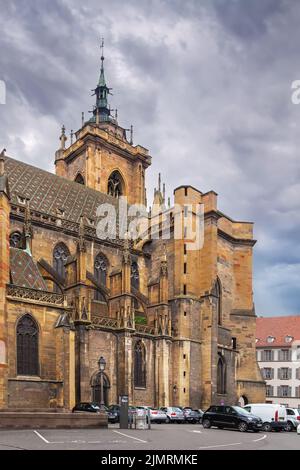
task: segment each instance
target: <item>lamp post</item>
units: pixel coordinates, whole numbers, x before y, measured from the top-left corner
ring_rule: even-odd
[[[106,365],[106,361],[105,361],[104,357],[101,356],[98,362],[100,374],[100,409],[103,410],[105,409],[104,400],[104,389],[103,376]]]
[[[177,386],[175,383],[173,386],[173,405],[177,404],[176,403],[176,400]]]

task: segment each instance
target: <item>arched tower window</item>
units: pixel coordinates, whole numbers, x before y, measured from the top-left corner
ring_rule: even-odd
[[[10,246],[14,248],[17,248],[22,249],[23,247],[23,239],[22,234],[18,231],[16,231],[11,233],[9,238]]]
[[[106,286],[107,272],[108,266],[107,259],[102,254],[98,254],[95,259],[94,266],[94,275],[97,281],[104,286]],[[100,301],[105,301],[105,299],[103,295],[100,291],[96,290],[95,293],[95,300]]]
[[[144,344],[140,341],[136,341],[138,342],[135,344],[134,353],[134,386],[137,387],[146,387],[146,353]]]
[[[135,288],[135,289],[139,290],[139,270],[138,265],[136,261],[133,261],[131,265],[131,287]]]
[[[226,362],[224,358],[221,354],[218,354],[217,374],[217,393],[220,394],[226,394]]]
[[[85,185],[85,182],[83,176],[79,173],[78,173],[75,179],[75,182],[82,185]]]
[[[63,279],[65,279],[66,274],[65,267],[65,263],[67,259],[70,254],[69,250],[65,244],[63,243],[59,243],[59,244],[55,246],[53,253],[53,267],[59,276]]]
[[[213,292],[214,297],[215,295],[216,301],[216,308],[218,325],[222,325],[222,289],[220,281],[218,277],[214,285]]]
[[[107,193],[112,196],[116,198],[118,198],[124,194],[124,182],[122,177],[118,171],[116,169],[110,176],[108,180],[108,186]]]
[[[38,349],[39,338],[38,327],[36,322],[30,314],[26,314],[18,321],[16,333],[17,341],[17,375],[38,376],[39,374],[39,353]]]

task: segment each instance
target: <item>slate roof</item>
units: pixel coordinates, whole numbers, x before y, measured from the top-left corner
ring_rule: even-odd
[[[46,285],[32,257],[24,250],[19,249],[10,247],[10,266],[11,280],[13,284],[21,287],[25,287],[33,289],[47,291]]]
[[[256,336],[257,340],[256,347],[291,347],[291,343],[286,342],[286,337],[289,336],[293,337],[294,340],[300,340],[300,315],[296,316],[274,317],[256,318]],[[271,342],[267,341],[268,335],[275,339]]]
[[[97,207],[101,204],[106,203],[117,205],[116,199],[110,196],[74,182],[58,176],[54,174],[9,157],[5,157],[5,173],[8,177],[11,200],[13,204],[20,204],[19,198],[28,198],[30,201],[30,209],[51,215],[56,216],[58,211],[64,211],[63,218],[73,222],[79,223],[81,214],[88,218],[95,219]]]

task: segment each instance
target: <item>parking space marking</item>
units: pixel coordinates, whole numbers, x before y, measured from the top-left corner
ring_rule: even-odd
[[[265,433],[262,437],[257,439],[253,440],[253,442],[258,442],[267,438],[267,436]]]
[[[202,434],[202,431],[200,430],[187,430],[190,432],[194,433],[198,433]]]
[[[243,443],[239,442],[237,443],[221,444],[217,445],[203,446],[199,447],[199,449],[204,449],[217,448],[221,447],[234,446],[240,445]]]
[[[38,432],[39,431],[34,430],[34,432],[39,438],[45,442],[45,443],[49,444],[51,443]]]
[[[147,441],[131,436],[120,432],[115,430],[112,431],[123,436],[136,440],[143,443],[147,443]]]

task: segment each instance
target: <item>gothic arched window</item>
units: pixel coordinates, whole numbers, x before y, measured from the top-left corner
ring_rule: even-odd
[[[116,198],[118,198],[122,195],[124,194],[124,183],[122,177],[118,171],[114,171],[110,176],[108,180],[108,186],[107,193],[112,196]]]
[[[9,238],[10,246],[14,248],[17,248],[22,249],[23,247],[23,239],[22,234],[18,231],[16,231],[11,233]]]
[[[215,296],[216,300],[216,308],[218,325],[222,325],[222,291],[221,284],[219,278],[217,278],[213,290],[213,295]]]
[[[64,243],[59,243],[59,244],[55,246],[53,253],[53,267],[59,276],[63,279],[65,279],[65,263],[70,255],[69,249],[67,247]]]
[[[136,289],[139,290],[139,270],[138,265],[136,261],[133,261],[131,265],[131,286]]]
[[[16,333],[17,341],[17,375],[39,376],[39,346],[38,348],[39,338],[38,327],[36,322],[31,315],[26,314],[18,321]]]
[[[134,353],[134,386],[137,387],[146,387],[146,353],[144,344],[140,341],[139,341],[135,344]]]
[[[226,394],[226,363],[224,357],[220,354],[218,354],[217,373],[217,393],[220,394]]]
[[[75,179],[75,182],[82,185],[85,185],[85,182],[83,176],[79,173],[78,173]]]
[[[107,260],[102,254],[98,254],[96,258],[95,257],[94,270],[94,275],[97,281],[104,286],[106,286],[106,282],[108,265]],[[102,293],[98,290],[96,291],[95,292],[95,300],[101,301],[105,301],[105,299]]]

